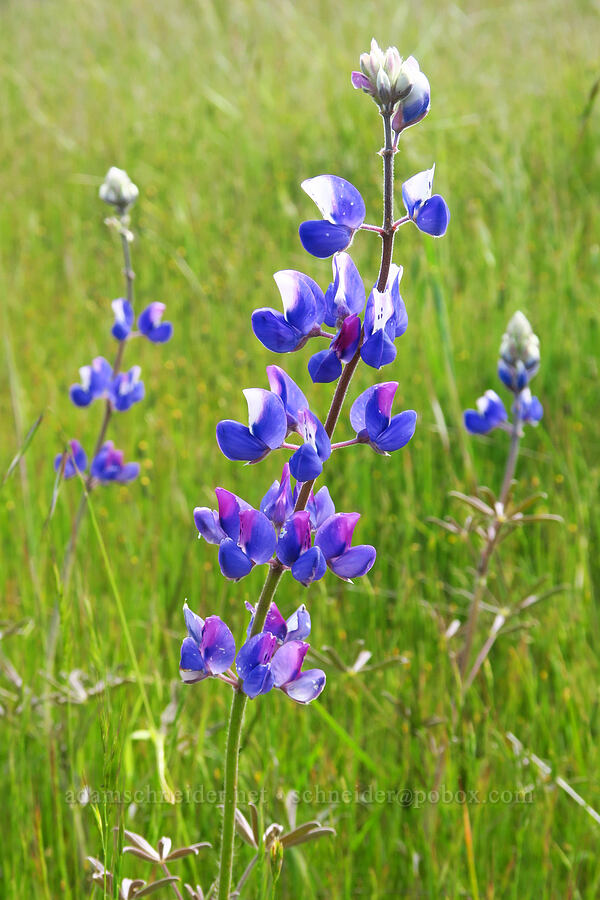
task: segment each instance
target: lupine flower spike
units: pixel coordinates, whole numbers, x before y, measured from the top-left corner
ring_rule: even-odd
[[[502,338],[499,354],[498,373],[501,382],[514,396],[509,412],[500,396],[493,390],[487,390],[477,402],[477,409],[467,409],[464,414],[464,427],[473,435],[487,434],[497,429],[507,432],[510,438],[501,486],[497,497],[489,488],[481,489],[473,497],[454,490],[453,497],[469,506],[468,521],[463,525],[450,518],[441,523],[448,531],[468,537],[471,533],[483,541],[476,566],[477,580],[470,595],[471,600],[465,625],[463,646],[458,656],[458,666],[464,692],[469,688],[486,660],[494,642],[488,638],[472,663],[471,653],[477,634],[477,625],[483,596],[491,598],[488,609],[494,609],[497,602],[493,589],[487,581],[490,562],[506,537],[513,531],[534,522],[549,521],[562,521],[559,517],[546,512],[533,514],[528,510],[537,499],[536,495],[514,503],[514,481],[521,439],[525,436],[525,425],[537,426],[543,415],[543,408],[538,398],[532,395],[529,385],[540,366],[540,342],[523,312],[517,312],[511,319]],[[495,638],[503,628],[506,618],[505,614],[496,616],[491,632]],[[536,594],[529,592],[528,598],[522,602],[511,616],[524,609]],[[475,528],[473,510],[476,510]]]
[[[103,400],[105,407],[99,434],[95,442],[97,450],[91,463],[85,486],[88,491],[98,485],[130,482],[139,475],[138,463],[125,463],[123,451],[115,449],[113,442],[105,439],[110,419],[115,412],[124,413],[144,399],[145,391],[140,365],[134,365],[127,371],[122,371],[125,346],[134,337],[143,336],[153,343],[164,343],[171,338],[173,331],[172,323],[162,321],[165,305],[160,302],[153,302],[144,309],[137,319],[137,331],[133,331],[135,318],[130,246],[134,236],[129,229],[129,211],[139,195],[138,189],[124,170],[112,167],[108,172],[99,192],[100,199],[115,209],[115,216],[105,221],[119,233],[123,249],[126,295],[112,301],[113,322],[110,335],[119,343],[113,364],[102,356],[97,356],[91,363],[80,368],[80,383],[72,385],[69,392],[74,406],[85,408],[97,400]],[[55,468],[67,479],[86,470],[87,459],[79,443],[71,440],[71,452],[64,460],[61,454],[54,461]],[[73,554],[86,501],[84,493],[63,563],[63,577],[66,584],[69,580]]]
[[[449,219],[448,207],[440,195],[432,195],[433,168],[408,179],[401,190],[408,215],[393,221],[393,165],[399,134],[425,117],[430,105],[429,83],[413,56],[404,60],[394,46],[383,51],[374,40],[369,53],[361,55],[359,72],[352,73],[352,84],[373,97],[384,120],[384,227],[365,225],[366,207],[358,188],[340,175],[323,174],[303,180],[301,187],[317,206],[323,218],[300,223],[298,236],[305,251],[319,259],[332,258],[332,279],[325,292],[312,277],[290,268],[277,271],[274,278],[281,297],[282,310],[266,306],[253,311],[252,332],[264,347],[278,354],[299,352],[309,341],[329,341],[310,356],[307,370],[313,382],[337,384],[326,419],[284,368],[273,364],[267,367],[269,390],[259,387],[244,390],[248,411],[247,422],[226,418],[216,425],[217,444],[227,459],[269,467],[272,453],[284,454],[279,476],[253,498],[258,508],[222,487],[216,489],[217,509],[196,507],[193,517],[200,536],[218,547],[218,560],[223,576],[234,582],[249,575],[257,565],[267,566],[267,575],[257,606],[249,605],[251,619],[245,639],[235,656],[235,672],[230,668],[235,651],[232,634],[216,615],[202,621],[185,609],[188,634],[182,646],[181,675],[189,683],[215,675],[231,685],[234,695],[227,745],[226,782],[218,899],[227,900],[231,890],[231,867],[236,809],[234,792],[244,706],[250,700],[257,700],[276,688],[301,705],[314,701],[325,687],[326,676],[320,669],[303,670],[311,624],[304,604],[286,621],[272,600],[284,572],[306,588],[332,574],[345,581],[368,575],[376,560],[375,546],[351,543],[360,513],[337,512],[327,486],[314,490],[314,483],[330,462],[332,451],[363,443],[385,456],[406,446],[415,432],[417,413],[410,409],[391,415],[398,382],[388,381],[369,387],[354,400],[349,416],[356,437],[333,445],[331,441],[354,371],[361,361],[376,370],[395,362],[398,340],[407,331],[408,315],[400,290],[403,268],[392,261],[394,235],[400,225],[412,220],[421,231],[438,237],[445,233]],[[379,274],[367,299],[365,283],[349,253],[357,230],[378,234],[384,246]],[[132,316],[123,303],[115,308],[115,329],[132,337]],[[520,415],[535,417],[537,408],[520,398]],[[138,330],[145,334],[145,324],[138,320]],[[157,311],[153,325],[160,327]],[[221,651],[215,666],[216,648]]]

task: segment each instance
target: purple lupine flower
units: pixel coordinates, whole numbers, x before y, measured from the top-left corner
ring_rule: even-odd
[[[271,308],[259,308],[252,313],[252,327],[255,335],[264,346],[275,352],[290,352],[301,348],[311,335],[318,335],[325,315],[325,299],[322,290],[312,278],[293,270],[285,270],[275,273],[274,277],[280,292],[284,310],[283,314]]]
[[[266,371],[271,391],[281,399],[286,415],[288,432],[298,430],[300,411],[309,408],[308,401],[303,393],[293,380],[281,367],[274,365],[268,365]]]
[[[210,616],[205,620],[191,611],[186,601],[183,609],[188,635],[183,641],[181,647],[180,676],[185,683],[195,683],[209,677],[215,677],[225,672],[232,664],[235,658],[236,650],[234,638],[230,630],[218,616]]]
[[[136,365],[131,368],[128,372],[117,374],[112,383],[110,391],[110,398],[113,408],[120,412],[126,411],[130,409],[132,405],[142,400],[145,394],[144,384],[140,379],[141,371],[141,367]]]
[[[114,482],[119,483],[126,483],[135,479],[139,475],[140,467],[138,463],[124,463],[124,456],[123,451],[115,449],[113,441],[107,441],[102,446],[92,461],[90,469],[90,475],[101,483],[106,484]]]
[[[245,501],[223,488],[216,488],[218,511],[202,508],[194,508],[194,520],[199,533],[207,542],[219,545],[219,564],[223,575],[230,580],[238,580],[248,574],[256,564],[266,563],[272,557],[276,547],[277,538],[272,522],[261,512],[254,509]]]
[[[240,511],[252,509],[251,505],[241,498],[224,488],[218,487],[215,490],[219,510],[212,510],[206,507],[196,507],[193,512],[194,520],[199,533],[199,537],[203,537],[208,543],[218,544],[230,537],[237,542],[240,532]]]
[[[294,499],[292,493],[289,463],[286,462],[283,467],[281,481],[275,480],[261,501],[260,506],[260,511],[267,516],[278,530],[289,517],[292,513],[294,509]]]
[[[82,385],[72,385],[70,389],[70,397],[73,403],[80,407],[86,407],[94,400],[100,397],[107,397],[111,386],[112,376],[112,366],[104,357],[96,357],[90,365],[81,367],[79,371]]]
[[[350,421],[357,434],[357,438],[360,443],[367,443],[378,453],[386,455],[405,446],[413,436],[416,428],[417,414],[412,410],[407,410],[392,417],[391,412],[394,397],[398,387],[398,382],[387,382],[370,387],[355,400],[350,411]]]
[[[402,99],[392,120],[392,128],[397,135],[407,128],[420,122],[427,114],[430,108],[430,84],[424,73],[420,71],[419,65],[415,58],[411,56],[405,61],[404,66],[411,65],[411,76],[412,86],[407,96]]]
[[[370,545],[351,546],[351,541],[356,524],[360,518],[360,513],[338,513],[329,517],[316,532],[314,543],[322,552],[327,562],[328,567],[339,577],[347,581],[353,578],[365,575],[372,567],[376,558],[376,549]]]
[[[447,229],[450,217],[449,209],[444,199],[439,195],[432,195],[432,188],[435,164],[431,169],[418,173],[402,184],[402,197],[409,217],[421,231],[437,237],[444,235]]]
[[[125,298],[119,298],[112,301],[111,305],[115,316],[115,321],[111,330],[112,335],[119,341],[126,340],[131,332],[135,316],[132,305]]]
[[[335,507],[327,487],[323,485],[315,495],[311,489],[306,509],[309,513],[312,530],[316,530],[331,516],[335,514]],[[294,498],[296,500],[296,489]]]
[[[321,693],[327,679],[323,670],[315,669],[300,672],[309,645],[301,639],[310,633],[310,617],[303,605],[286,623],[276,606],[272,604],[266,619],[264,631],[248,639],[237,654],[236,669],[242,681],[242,689],[251,699],[276,687],[284,691],[291,699],[304,704],[311,702]]]
[[[311,489],[305,509],[310,513],[311,530],[316,531],[323,523],[328,518],[335,513],[335,507],[329,491],[326,486],[322,486],[316,494]],[[296,484],[293,493],[294,504],[296,503],[300,492],[301,484]]]
[[[476,402],[477,410],[470,409],[464,412],[464,427],[472,434],[486,434],[493,429],[500,426],[507,421],[508,416],[503,401],[494,390],[489,390],[481,397]]]
[[[408,318],[404,302],[400,294],[399,285],[403,271],[402,267],[392,264],[384,292],[380,292],[374,287],[367,302],[364,323],[365,339],[361,348],[361,359],[376,370],[392,362],[395,358],[397,353],[394,341],[405,332],[408,324]]]
[[[363,224],[366,212],[364,202],[359,192],[351,183],[340,177],[331,175],[322,175],[302,181],[301,186],[316,204],[323,215],[323,219],[302,222],[299,229],[300,240],[305,250],[318,258],[326,258],[349,247],[356,230]]]
[[[324,461],[328,459],[331,453],[331,445],[330,440],[321,422],[310,410],[306,398],[292,379],[279,366],[267,366],[267,374],[273,395],[279,398],[283,404],[287,420],[287,430],[297,432],[303,438],[303,443],[289,460],[290,470],[293,477],[302,482],[311,480],[321,473]]]
[[[68,441],[70,448],[70,452],[60,453],[55,457],[54,464],[54,470],[58,471],[61,467],[64,457],[65,459],[62,477],[66,480],[86,471],[87,465],[87,456],[80,443],[75,439]]]
[[[300,482],[310,481],[319,476],[323,469],[323,463],[331,456],[331,445],[329,437],[320,421],[310,410],[300,410],[298,431],[304,442],[289,460],[291,474]]]
[[[287,433],[288,425],[284,405],[278,394],[262,389],[256,388],[243,391],[248,405],[249,427],[233,420],[223,420],[218,423],[216,431],[217,441],[222,453],[230,460],[244,460],[250,462],[260,462],[270,451],[280,447]]]
[[[506,362],[504,359],[500,358],[498,362],[498,375],[503,384],[516,394],[526,388],[530,379],[537,371],[539,367],[539,362],[532,374],[520,358],[513,363]]]
[[[333,279],[325,294],[325,312],[324,321],[330,327],[339,329],[343,322],[348,316],[360,314],[365,306],[365,288],[357,268],[350,256],[346,253],[339,253],[334,256],[332,261]]]
[[[311,527],[310,514],[307,509],[293,513],[280,531],[276,552],[277,557],[282,564],[290,569],[293,578],[306,586],[322,578],[326,571],[326,560],[320,548],[311,546]]]
[[[222,574],[229,580],[237,581],[248,574],[256,564],[263,564],[268,562],[273,555],[276,544],[276,535],[272,524],[264,514],[257,510],[251,508],[240,512],[239,519],[239,536],[236,540],[228,538],[220,543],[218,557]]]
[[[310,614],[303,603],[287,620],[283,617],[275,602],[272,602],[266,616],[263,632],[268,632],[275,636],[280,644],[293,640],[304,640],[310,635],[311,627]],[[256,607],[246,601],[246,607],[251,614],[251,618],[247,630],[247,637],[250,638],[255,616]]]
[[[313,383],[330,383],[337,380],[342,372],[342,363],[347,363],[353,358],[359,343],[361,332],[361,321],[358,315],[351,315],[344,319],[336,337],[332,340],[328,349],[320,351],[312,356],[308,364],[308,370]]]
[[[142,335],[152,342],[157,343],[165,343],[171,339],[173,332],[173,325],[169,322],[162,322],[162,317],[166,308],[166,304],[159,302],[152,302],[149,306],[142,311],[137,320],[137,328]]]
[[[537,397],[532,395],[529,388],[525,388],[520,392],[515,401],[513,408],[513,412],[519,416],[521,422],[535,426],[538,425],[543,416],[543,409],[542,405]]]

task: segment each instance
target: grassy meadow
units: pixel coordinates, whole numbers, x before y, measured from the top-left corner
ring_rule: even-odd
[[[276,895],[293,900],[409,898],[592,898],[600,895],[600,821],[567,793],[564,783],[600,811],[599,564],[600,122],[600,10],[592,0],[452,3],[339,0],[7,0],[0,4],[0,476],[4,474],[38,416],[44,419],[0,492],[0,787],[1,807],[0,896],[6,900],[102,897],[84,857],[94,855],[125,877],[161,877],[148,863],[115,852],[114,826],[182,844],[206,840],[214,846],[171,866],[184,881],[207,889],[216,873],[224,746],[230,691],[217,680],[186,688],[177,676],[185,597],[199,614],[218,613],[241,639],[248,622],[243,602],[257,599],[264,569],[233,585],[220,578],[215,549],[197,540],[191,509],[213,503],[215,485],[224,485],[256,505],[282,468],[279,454],[252,468],[229,462],[219,452],[213,435],[218,418],[245,418],[244,387],[266,386],[265,365],[281,362],[308,392],[316,414],[325,417],[332,386],[308,387],[307,351],[277,360],[250,335],[249,316],[256,306],[280,306],[273,271],[295,267],[328,285],[331,265],[303,253],[296,227],[316,211],[299,182],[324,171],[342,175],[361,189],[371,223],[381,219],[381,125],[373,102],[350,87],[350,73],[372,37],[417,57],[432,86],[432,110],[422,124],[406,132],[396,162],[398,208],[402,180],[431,165],[453,215],[446,238],[437,242],[408,225],[399,232],[395,251],[410,321],[395,362],[377,379],[400,382],[395,408],[419,411],[418,431],[407,449],[385,459],[360,446],[334,456],[325,478],[338,508],[362,513],[355,540],[377,545],[379,559],[369,576],[348,587],[330,574],[308,591],[284,578],[276,600],[286,614],[307,601],[313,618],[312,647],[352,665],[361,649],[371,651],[374,671],[348,672],[330,663],[326,691],[311,707],[298,707],[277,691],[249,706],[240,764],[240,791],[260,794],[263,820],[288,826],[289,792],[298,791],[297,823],[317,817],[338,834],[287,852]],[[529,317],[541,341],[542,364],[533,386],[546,411],[539,429],[528,429],[517,471],[520,496],[543,490],[535,511],[558,513],[564,523],[536,524],[509,537],[492,567],[488,605],[512,606],[530,594],[561,587],[508,624],[469,693],[461,723],[455,662],[461,637],[443,637],[451,620],[465,618],[474,564],[468,546],[429,520],[468,514],[448,493],[485,483],[498,492],[509,438],[500,431],[476,440],[462,432],[461,411],[496,382],[497,349],[508,318],[519,308]],[[57,577],[81,492],[74,480],[62,484],[53,508],[53,456],[74,436],[90,451],[101,423],[101,405],[76,409],[67,390],[93,356],[113,356],[111,300],[123,294],[119,240],[105,226],[97,189],[110,165],[124,167],[141,190],[132,215],[136,308],[163,300],[176,334],[163,348],[140,340],[127,349],[126,365],[141,364],[147,399],[111,423],[109,437],[143,468],[139,481],[96,491],[82,530],[68,594]],[[379,240],[362,232],[352,250],[367,286],[378,274]],[[241,897],[268,898],[268,871],[259,866]],[[362,367],[351,386],[351,399],[376,379]],[[240,842],[234,873],[239,878],[253,851]],[[477,650],[495,619],[489,608],[481,613]],[[508,732],[522,741],[526,760],[514,752]],[[338,439],[353,436],[343,414]],[[167,803],[165,784],[177,793],[178,803]],[[439,803],[422,798],[435,788]]]

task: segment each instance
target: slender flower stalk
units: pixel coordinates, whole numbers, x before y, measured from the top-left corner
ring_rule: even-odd
[[[521,439],[523,435],[520,418],[517,413],[512,425],[510,445],[505,467],[502,485],[495,516],[488,529],[487,539],[480,554],[476,569],[476,580],[466,625],[464,643],[459,658],[459,669],[461,680],[465,689],[467,685],[465,680],[478,620],[481,601],[487,586],[487,579],[490,563],[497,545],[502,525],[504,521],[504,510],[511,485],[515,473]]]
[[[224,813],[219,870],[218,900],[228,900],[231,890],[239,762],[239,752],[245,709],[248,698],[238,687],[233,696],[227,738],[224,789]],[[394,238],[393,219],[393,193],[394,151],[392,141],[391,114],[383,113],[385,143],[382,151],[384,184],[383,190],[384,202],[383,226],[381,230],[382,244],[382,255],[377,284],[378,290],[383,291],[388,280],[392,258]],[[359,346],[351,360],[347,363],[337,384],[324,427],[329,439],[333,436],[351,380],[361,359]],[[270,568],[257,605],[250,636],[255,636],[261,633],[270,607],[284,570],[280,563],[275,562]],[[303,483],[294,507],[294,512],[303,511],[306,507],[316,479]]]
[[[497,375],[514,396],[512,425],[507,423],[508,414],[500,397],[492,390],[488,390],[478,401],[476,410],[467,410],[464,416],[465,426],[472,434],[485,434],[497,427],[510,433],[510,443],[501,487],[492,518],[488,523],[486,537],[476,566],[475,583],[465,629],[464,643],[458,658],[458,664],[463,694],[470,685],[474,677],[474,670],[467,676],[473,642],[476,631],[482,598],[487,588],[489,565],[498,545],[503,526],[507,523],[506,508],[517,463],[524,424],[538,425],[544,411],[537,398],[532,396],[528,385],[538,370],[540,362],[539,340],[525,316],[518,311],[511,319],[501,343]],[[478,657],[477,670],[481,664],[481,653]]]
[[[93,477],[91,470],[84,482],[84,488],[73,524],[69,541],[63,561],[61,573],[63,589],[67,594],[71,576],[75,551],[83,519],[87,506],[88,495],[92,487]],[[130,244],[124,213],[120,218],[120,232],[124,264],[123,272],[125,279],[127,301],[133,308],[134,296],[134,290],[133,286],[135,276],[132,266]],[[104,412],[99,431],[94,447],[94,458],[98,454],[105,441],[113,410],[111,400],[106,398]],[[112,376],[116,377],[121,371],[126,340],[119,342],[112,369]]]
[[[352,446],[360,442],[356,439],[358,438],[355,438],[344,441],[338,442],[332,444],[332,450],[343,449],[341,448]]]

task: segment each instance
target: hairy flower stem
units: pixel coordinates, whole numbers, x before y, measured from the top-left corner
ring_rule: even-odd
[[[497,545],[504,518],[504,509],[516,467],[522,433],[520,419],[517,412],[512,426],[510,447],[508,455],[496,514],[489,527],[487,540],[481,552],[476,569],[476,582],[469,611],[466,627],[464,644],[459,657],[459,669],[463,691],[469,686],[465,682],[468,665],[476,629],[481,601],[487,585],[487,578],[490,562]]]
[[[379,276],[377,284],[377,290],[383,292],[386,286],[392,259],[395,229],[394,230],[393,205],[394,161],[395,151],[392,138],[391,113],[382,113],[384,128],[385,143],[381,153],[383,160],[384,173],[383,184],[383,201],[384,205],[382,243],[382,255]]]
[[[237,802],[238,770],[239,752],[244,713],[248,698],[241,690],[238,684],[234,691],[227,737],[224,789],[224,814],[221,841],[221,853],[219,869],[219,877],[218,900],[229,900],[232,876],[235,823],[235,814]],[[281,576],[283,569],[278,563],[274,563],[270,569],[257,605],[252,631],[252,635],[260,633],[262,629]]]
[[[93,477],[90,473],[85,480],[85,486],[73,524],[70,539],[65,554],[61,571],[61,576],[64,594],[67,593],[71,576],[75,550],[82,522],[87,506],[87,499],[92,486]],[[129,242],[123,221],[121,221],[121,239],[124,262],[123,273],[125,277],[127,301],[133,306],[134,293],[133,289],[134,273],[132,269]],[[97,455],[104,442],[113,411],[110,401],[107,398],[100,430],[93,451],[92,460]],[[124,350],[126,341],[119,341],[112,372],[114,378],[121,369]]]
[[[219,869],[218,900],[229,900],[231,889],[240,742],[247,697],[238,687],[234,692],[227,737],[224,792],[224,812]],[[381,234],[383,246],[377,289],[383,291],[387,283],[392,259],[394,238],[393,217],[393,193],[394,151],[392,137],[391,114],[383,114],[385,143],[381,153],[383,160],[383,194],[384,202],[383,225]],[[324,427],[330,439],[336,427],[351,380],[360,360],[360,347],[361,341],[352,359],[345,365],[336,387]],[[280,580],[285,569],[278,561],[273,560],[256,607],[251,637],[262,632],[266,617]],[[305,510],[316,479],[303,483],[293,511]]]

